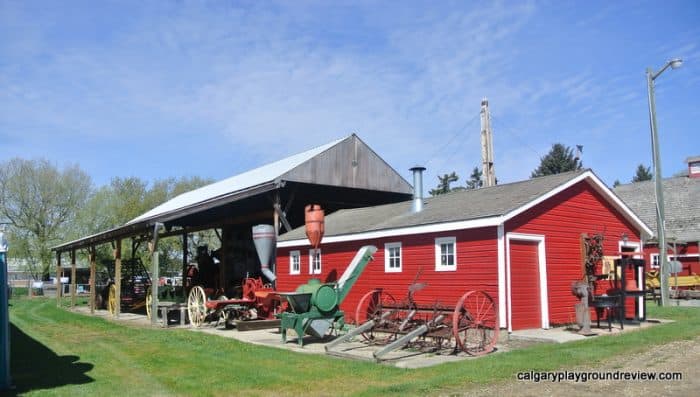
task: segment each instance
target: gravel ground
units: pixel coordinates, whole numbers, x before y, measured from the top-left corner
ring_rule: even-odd
[[[634,374],[638,371],[649,372],[657,375],[668,372],[681,372],[682,380],[645,381],[633,380],[589,380],[585,382],[566,381],[560,382],[543,381],[539,382],[514,380],[499,384],[469,390],[451,395],[528,396],[538,397],[543,396],[635,396],[687,396],[700,395],[700,337],[693,340],[673,342],[665,345],[655,347],[643,353],[622,357],[613,358],[598,367],[578,367],[569,371],[582,372],[586,371],[601,372],[628,372]]]

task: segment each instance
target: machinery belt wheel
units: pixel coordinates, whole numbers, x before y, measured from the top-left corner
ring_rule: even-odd
[[[108,299],[108,303],[107,306],[108,310],[112,315],[116,314],[117,306],[118,303],[116,297],[116,284],[111,284],[109,287]]]
[[[201,327],[206,317],[207,313],[206,303],[207,299],[204,289],[200,286],[195,286],[190,291],[187,302],[187,309],[190,323],[195,327]]]
[[[500,328],[499,326],[497,305],[493,300],[490,295],[483,291],[469,291],[461,297],[456,306],[452,317],[453,323],[453,334],[456,340],[456,347],[469,354],[475,356],[479,356],[493,351],[497,342]]]
[[[392,309],[395,312],[384,318],[386,322],[395,322],[398,317],[398,311],[395,309],[396,305],[396,299],[390,294],[379,289],[375,289],[365,294],[360,300],[355,312],[355,324],[358,326],[368,321],[372,320],[379,321],[383,314]],[[386,344],[396,337],[396,333],[388,333],[374,332],[374,328],[376,328],[381,324],[375,324],[375,327],[361,334],[364,339],[371,343]]]

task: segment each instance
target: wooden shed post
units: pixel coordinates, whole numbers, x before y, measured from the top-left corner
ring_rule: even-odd
[[[117,239],[115,242],[114,256],[115,262],[115,278],[114,283],[116,291],[115,296],[115,301],[114,317],[119,317],[120,313],[121,303],[121,283],[122,275],[121,277],[122,270],[121,251],[122,243],[122,239]]]
[[[94,314],[95,310],[95,306],[96,290],[95,292],[96,284],[96,256],[95,247],[93,246],[88,248],[89,255],[90,269],[90,278],[89,282],[90,294],[90,298],[89,305],[91,314]]]
[[[182,236],[183,257],[182,270],[181,277],[182,275],[182,297],[186,297],[185,283],[187,270],[188,260],[188,233],[185,231]],[[173,288],[175,288],[175,284],[173,281]]]
[[[61,260],[61,251],[56,251],[57,259],[56,282],[57,289],[56,292],[57,306],[59,307],[61,306],[62,294],[62,288],[61,277],[62,273]]]
[[[72,249],[70,254],[71,258],[71,289],[70,287],[71,293],[71,301],[70,305],[71,309],[75,306],[76,300],[76,254],[75,249]]]

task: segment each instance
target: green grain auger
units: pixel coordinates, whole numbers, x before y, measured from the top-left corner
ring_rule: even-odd
[[[344,313],[339,307],[377,250],[375,246],[369,245],[361,247],[347,269],[336,283],[323,283],[318,279],[310,279],[307,284],[300,285],[295,292],[277,294],[288,302],[289,311],[277,314],[281,322],[282,341],[286,344],[287,330],[292,329],[297,333],[299,346],[303,346],[303,335],[308,334],[320,338],[324,337],[330,328],[341,329],[344,325]]]

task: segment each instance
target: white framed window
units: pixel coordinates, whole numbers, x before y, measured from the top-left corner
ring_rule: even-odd
[[[401,242],[395,242],[393,243],[386,243],[384,255],[385,259],[385,273],[402,272],[402,263]]]
[[[658,269],[660,267],[659,254],[650,254],[650,260],[651,262],[650,267],[654,269]]]
[[[456,257],[456,238],[454,237],[435,238],[435,271],[455,271],[457,266]]]
[[[321,253],[321,249],[310,249],[309,252],[309,274],[320,274],[322,268]]]
[[[296,250],[297,251],[290,251],[289,256],[289,271],[291,275],[296,275],[300,274],[301,262],[301,260],[300,251]]]

